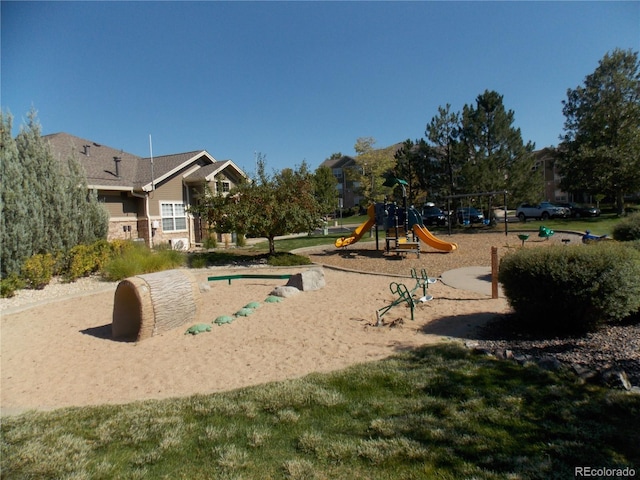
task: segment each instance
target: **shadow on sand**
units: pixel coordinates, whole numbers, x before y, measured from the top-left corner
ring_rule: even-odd
[[[112,324],[111,323],[104,325],[95,327],[91,327],[80,331],[80,333],[104,340],[108,340],[116,342],[130,343],[135,342],[136,338],[113,338],[112,333]]]

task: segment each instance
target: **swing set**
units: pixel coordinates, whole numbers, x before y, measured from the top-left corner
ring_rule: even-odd
[[[451,212],[451,201],[457,199],[462,199],[463,205],[466,198],[468,206],[463,206],[457,211],[456,210],[455,218],[457,219],[458,215],[457,214],[460,210],[462,223],[465,226],[470,226],[474,223],[478,222],[478,219],[474,222],[472,212],[474,208],[471,203],[475,197],[488,197],[488,212],[491,213],[491,201],[494,196],[503,194],[504,216],[505,236],[508,236],[507,207],[507,190],[502,191],[484,192],[468,194],[451,195],[446,197],[447,203],[447,208],[448,212]],[[452,235],[452,222],[450,217],[449,226],[449,235]],[[483,222],[487,226],[490,222],[490,218],[488,219],[484,219]],[[482,213],[482,203],[481,201],[480,210]]]

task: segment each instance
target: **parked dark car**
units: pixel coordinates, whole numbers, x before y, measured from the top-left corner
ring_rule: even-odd
[[[427,204],[423,207],[422,214],[423,221],[425,225],[430,226],[434,225],[441,226],[446,225],[447,221],[447,218],[444,212],[439,208],[434,205]]]
[[[577,218],[584,217],[596,217],[600,216],[600,209],[592,205],[580,204],[573,202],[567,203],[557,203],[557,205],[564,207],[569,209],[571,217]]]
[[[457,219],[459,223],[464,224],[469,224],[484,223],[484,216],[482,212],[473,207],[462,207],[457,209]]]

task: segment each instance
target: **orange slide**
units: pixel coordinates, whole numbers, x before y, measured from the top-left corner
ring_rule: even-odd
[[[413,231],[416,236],[425,243],[430,246],[436,249],[448,252],[452,252],[458,248],[458,244],[444,241],[436,237],[425,227],[416,223],[413,226]]]
[[[363,236],[365,232],[369,231],[375,224],[375,207],[373,203],[367,208],[368,219],[363,223],[356,228],[349,237],[341,237],[335,241],[335,246],[338,248],[342,248],[357,242]]]

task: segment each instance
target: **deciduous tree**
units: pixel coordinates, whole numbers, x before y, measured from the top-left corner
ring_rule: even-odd
[[[321,214],[326,215],[335,212],[338,207],[338,192],[336,188],[337,181],[330,168],[325,166],[321,166],[316,169],[313,177],[314,191],[314,195],[318,203]]]
[[[354,145],[354,149],[357,155],[355,159],[358,168],[352,169],[346,173],[354,178],[349,178],[359,183],[361,192],[368,202],[373,202],[382,200],[385,196],[391,193],[392,189],[383,186],[385,179],[385,174],[394,170],[396,162],[394,156],[397,150],[397,146],[392,146],[381,149],[373,149],[376,141],[373,137],[359,137]]]
[[[228,225],[238,232],[254,237],[264,237],[268,239],[270,255],[275,253],[275,237],[292,233],[311,231],[321,225],[321,209],[314,195],[313,177],[305,163],[296,169],[285,169],[271,176],[266,173],[264,156],[260,154],[257,161],[258,166],[257,175],[253,181],[240,184],[230,192],[226,209]]]

